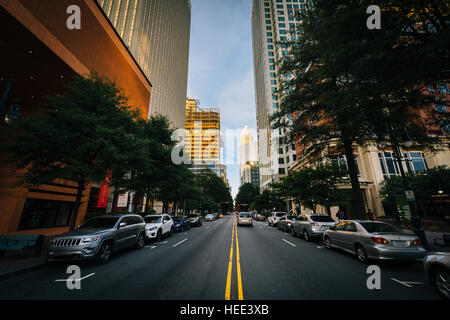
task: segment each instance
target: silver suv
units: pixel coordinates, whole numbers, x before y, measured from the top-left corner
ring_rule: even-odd
[[[144,246],[145,238],[145,223],[141,216],[128,214],[120,216],[107,215],[91,218],[83,224],[79,226],[74,230],[58,236],[53,237],[50,241],[48,249],[48,261],[57,261],[80,260],[93,259],[102,264],[108,262],[113,252],[126,247],[135,246],[138,250]]]

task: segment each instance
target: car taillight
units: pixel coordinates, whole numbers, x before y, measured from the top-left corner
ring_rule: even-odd
[[[389,241],[383,238],[379,237],[371,237],[371,240],[376,243],[379,244],[389,244]]]
[[[319,226],[319,223],[312,222],[311,225],[314,226]]]
[[[413,245],[420,246],[418,245],[422,245],[422,243],[420,239],[416,239],[413,241]]]

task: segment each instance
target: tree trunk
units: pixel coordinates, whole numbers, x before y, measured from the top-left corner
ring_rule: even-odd
[[[70,230],[74,230],[76,226],[78,215],[81,204],[84,189],[84,183],[82,182],[78,182],[78,185],[76,199],[75,204],[73,210],[72,218],[70,226]]]
[[[349,218],[353,218],[365,219],[366,217],[364,201],[362,195],[358,175],[356,164],[354,159],[353,150],[353,146],[352,141],[344,140],[344,145],[345,155],[347,160],[347,164],[352,188],[351,199],[351,211],[349,214]]]

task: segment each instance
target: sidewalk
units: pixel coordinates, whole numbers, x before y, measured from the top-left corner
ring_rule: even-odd
[[[44,240],[44,245],[42,249],[40,257],[35,257],[34,254],[35,253],[34,249],[27,249],[19,251],[5,251],[4,256],[0,257],[0,280],[10,278],[28,272],[41,268],[47,264],[47,244],[48,242]]]

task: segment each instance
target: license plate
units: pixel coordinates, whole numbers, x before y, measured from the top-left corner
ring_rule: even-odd
[[[393,246],[396,247],[408,247],[409,243],[406,241],[392,241]]]

